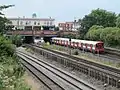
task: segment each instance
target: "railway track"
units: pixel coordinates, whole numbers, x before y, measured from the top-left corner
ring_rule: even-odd
[[[83,82],[80,82],[82,81],[78,78],[74,76],[69,73],[62,70],[44,61],[39,59],[39,58],[32,56],[29,54],[21,51],[17,51],[18,56],[23,59],[22,62],[26,68],[29,68],[29,70],[31,70],[32,73],[36,74],[34,73],[36,72],[32,72],[33,71],[35,71],[39,73],[39,72],[43,74],[50,80],[48,81],[52,81],[52,84],[53,82],[56,86],[53,88],[53,87],[53,85],[51,89],[50,85],[49,85],[45,83],[50,90],[55,90],[54,88],[56,88],[56,87],[60,89],[57,89],[57,90],[97,90],[99,89],[97,89],[90,85],[90,86],[87,84]],[[34,69],[30,69],[30,66],[32,68]],[[38,75],[37,77],[39,77]],[[42,82],[44,82],[43,80]]]
[[[99,68],[107,70],[115,73],[120,74],[120,69],[107,66],[93,62],[80,58],[68,55],[68,54],[63,53],[59,52],[49,49],[42,47],[34,45],[27,45],[32,47],[34,47],[32,46],[36,47],[46,50],[50,51],[54,53],[59,54],[66,57],[70,58],[74,60],[82,62],[93,66],[99,67]]]
[[[105,47],[105,52],[107,56],[118,57],[120,60],[120,50],[115,49],[111,48]]]
[[[43,56],[44,57],[49,58],[47,59],[52,59],[53,61],[57,61],[59,63],[68,67],[69,67],[73,68],[79,72],[81,72],[85,74],[86,74],[86,75],[101,81],[104,83],[108,83],[106,84],[111,85],[115,87],[120,88],[120,69],[107,66],[105,66],[101,64],[90,61],[83,59],[73,56],[70,56],[67,54],[56,51],[42,47],[34,45],[27,45],[28,48],[30,48],[37,53]]]
[[[118,49],[113,48],[105,47],[106,52],[110,52],[119,53],[120,55],[120,50]]]

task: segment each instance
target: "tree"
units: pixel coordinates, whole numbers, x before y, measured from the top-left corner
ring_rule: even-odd
[[[55,27],[55,31],[59,31],[59,27]]]
[[[22,37],[18,35],[15,35],[11,37],[12,43],[16,45],[17,47],[21,46],[23,42],[22,41]]]
[[[112,27],[116,26],[115,21],[116,23],[116,18],[117,18],[115,13],[106,11],[107,10],[99,9],[99,8],[95,10],[92,10],[91,14],[89,15],[92,16],[95,18],[95,21],[94,25],[96,23],[98,25],[102,25],[104,27]]]
[[[119,16],[116,21],[116,26],[120,28],[120,16]]]
[[[100,35],[103,29],[103,26],[93,25],[89,30],[86,35],[86,39],[91,40],[100,40]]]
[[[0,56],[4,55],[8,55],[12,56],[14,54],[15,48],[13,46],[12,42],[6,38],[1,35],[0,36]]]
[[[2,5],[4,6],[0,6],[0,33],[5,33],[5,28],[7,23],[11,23],[10,22],[5,16],[4,18],[4,14],[2,12],[3,9],[6,9],[10,7],[13,7],[15,5]]]
[[[97,8],[99,9],[93,10],[92,11],[90,14],[86,15],[85,16],[82,20],[81,23],[81,28],[80,29],[81,33],[87,33],[87,32],[90,28],[91,27],[94,25],[99,25],[105,27],[112,27],[116,26],[116,18],[117,18],[115,13],[109,12],[105,10],[101,9]]]
[[[119,46],[120,42],[120,28],[114,27],[108,27],[104,28],[101,26],[93,25],[95,26],[92,26],[89,30],[86,35],[86,39],[92,40],[99,41],[99,40],[104,42],[105,44],[105,46]]]

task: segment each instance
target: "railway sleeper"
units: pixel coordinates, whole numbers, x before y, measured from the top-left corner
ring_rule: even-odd
[[[46,52],[42,50],[37,50],[33,48],[31,49],[36,52],[37,52],[41,55],[43,55],[43,56],[51,59],[58,62],[59,63],[60,63],[68,67],[72,67],[72,68],[81,72],[96,79],[108,84],[113,86],[116,87],[120,88],[120,80],[118,83],[118,79],[108,75],[108,74],[103,73],[105,72],[99,72],[98,70],[94,69],[92,69],[83,65],[74,63],[75,62],[68,60],[70,59],[66,59],[62,57],[58,57],[53,54]]]

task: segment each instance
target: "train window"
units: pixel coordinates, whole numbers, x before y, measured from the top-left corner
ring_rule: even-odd
[[[98,46],[100,45],[96,44],[96,48],[100,47]]]
[[[91,45],[90,43],[90,47],[93,47],[92,43]]]
[[[83,47],[83,45],[85,44],[81,43],[81,47]]]
[[[80,43],[84,46],[86,44],[82,43]]]
[[[96,48],[100,48],[98,49],[104,48],[104,47],[103,43],[98,43],[100,44],[96,44]]]

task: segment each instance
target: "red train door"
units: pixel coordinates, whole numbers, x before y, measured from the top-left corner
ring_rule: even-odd
[[[83,49],[83,43],[81,43],[81,49]]]
[[[68,41],[66,41],[66,45],[68,48]]]
[[[90,45],[90,50],[92,53],[92,49],[93,45],[91,43]]]
[[[79,48],[79,43],[77,41],[76,45],[77,43],[77,48]]]

